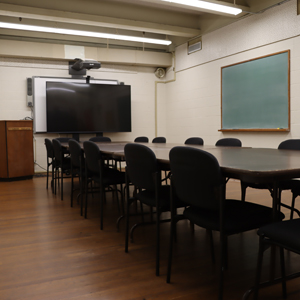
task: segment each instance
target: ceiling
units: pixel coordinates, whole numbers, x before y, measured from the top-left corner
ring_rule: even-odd
[[[158,0],[53,0],[49,1],[33,0],[10,0],[0,2],[0,22],[7,22],[82,30],[140,36],[172,40],[171,46],[166,46],[133,42],[55,34],[38,33],[8,29],[0,29],[0,39],[19,39],[33,41],[57,43],[64,43],[78,45],[88,45],[100,47],[136,49],[167,52],[172,51],[175,47],[195,38],[225,26],[252,14],[261,14],[266,10],[289,0],[228,0],[218,1],[210,0],[206,2],[225,4],[242,8],[243,12],[236,16],[223,15],[176,5]]]

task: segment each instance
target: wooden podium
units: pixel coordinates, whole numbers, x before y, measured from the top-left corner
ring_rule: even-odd
[[[0,121],[0,178],[5,178],[32,177],[34,173],[33,141],[33,122],[30,120],[14,121],[10,121]]]

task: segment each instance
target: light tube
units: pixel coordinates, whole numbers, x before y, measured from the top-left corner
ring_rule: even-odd
[[[172,42],[169,40],[163,40],[150,38],[131,36],[115,34],[102,33],[87,31],[67,29],[48,27],[29,25],[0,22],[0,28],[13,29],[40,32],[53,33],[71,35],[79,36],[92,37],[118,40],[138,42],[155,44],[164,45],[170,45]]]
[[[242,10],[238,8],[228,6],[214,3],[204,1],[192,0],[160,0],[162,1],[174,3],[182,5],[190,6],[204,9],[216,11],[220,12],[225,13],[236,15],[242,12]]]

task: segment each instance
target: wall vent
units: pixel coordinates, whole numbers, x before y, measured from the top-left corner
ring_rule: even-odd
[[[198,38],[188,42],[188,50],[187,48],[188,54],[191,54],[202,49],[202,42],[201,38]]]

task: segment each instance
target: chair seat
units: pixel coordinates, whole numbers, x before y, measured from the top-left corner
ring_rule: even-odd
[[[125,181],[125,172],[118,171],[117,169],[109,168],[104,167],[104,173],[103,184],[106,185],[123,184]]]
[[[261,205],[249,202],[244,202],[237,200],[226,199],[225,203],[224,214],[224,232],[229,235],[246,231],[258,228],[263,225],[267,222],[272,222],[272,209]],[[207,229],[220,231],[220,220],[219,211],[210,210],[206,210],[191,206],[186,208],[184,212],[184,216],[191,220],[195,224],[199,226],[203,227]],[[284,218],[284,214],[280,212],[277,217],[279,221]]]
[[[159,199],[160,207],[162,211],[170,211],[170,186],[168,185],[161,185],[159,189]],[[153,191],[147,190],[143,190],[137,194],[138,199],[145,204],[151,206],[156,206],[155,199],[155,192]],[[187,205],[177,199],[178,200],[174,203],[177,208],[186,206]]]
[[[103,170],[103,185],[105,186],[109,185],[122,184],[125,182],[125,172],[121,172],[116,169],[107,167],[104,167]],[[100,178],[98,174],[97,174],[89,176],[95,181],[98,182],[100,182]]]
[[[280,245],[284,245],[284,248],[287,248],[295,252],[300,253],[300,219],[294,219],[292,220],[288,220],[280,222],[274,223],[269,224],[262,227],[257,231],[260,236],[264,236],[272,240],[274,240]]]
[[[63,160],[62,164],[62,168],[65,170],[70,170],[70,167],[71,161],[70,157],[64,157]]]

